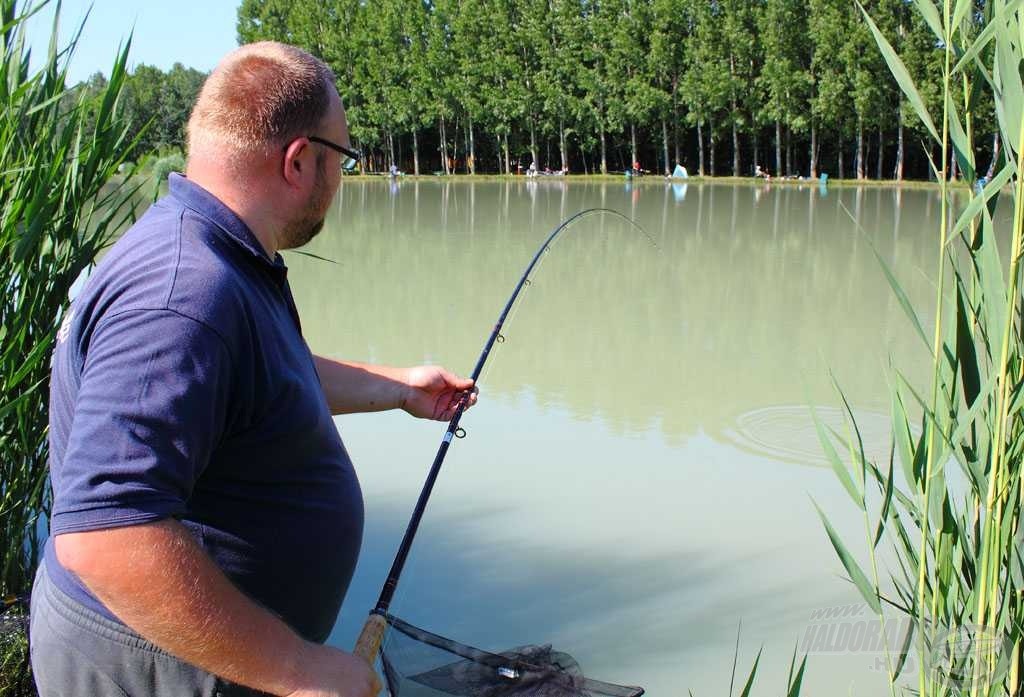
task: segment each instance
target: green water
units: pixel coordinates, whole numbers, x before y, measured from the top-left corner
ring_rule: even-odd
[[[289,253],[290,277],[311,348],[326,355],[393,364],[436,362],[468,374],[499,311],[536,247],[562,219],[586,207],[612,207],[638,220],[652,240],[612,217],[590,217],[569,230],[545,258],[480,382],[481,402],[462,421],[469,435],[452,448],[393,607],[413,624],[489,649],[548,642],[573,654],[591,677],[645,686],[651,696],[727,694],[738,622],[742,621],[739,684],[763,644],[758,694],[781,693],[794,644],[803,643],[814,610],[857,602],[816,516],[811,497],[830,512],[856,549],[864,550],[862,522],[821,454],[808,409],[813,405],[825,422],[840,424],[829,370],[846,390],[862,424],[868,453],[888,458],[887,367],[892,359],[914,380],[926,379],[928,351],[907,322],[872,252],[873,244],[905,284],[911,301],[930,317],[940,201],[934,192],[751,186],[538,182],[345,181],[321,235],[306,249],[337,264]],[[444,426],[389,412],[337,420],[362,480],[368,513],[363,556],[331,643],[348,648],[374,602]],[[820,651],[809,659],[806,694],[885,694],[874,653]]]

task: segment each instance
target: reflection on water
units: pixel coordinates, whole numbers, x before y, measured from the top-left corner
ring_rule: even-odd
[[[913,380],[924,378],[928,351],[912,333],[874,258],[871,245],[895,268],[913,303],[928,308],[939,202],[931,192],[691,184],[531,181],[470,183],[423,181],[344,182],[324,232],[308,248],[337,265],[293,254],[288,261],[306,335],[315,351],[354,359],[400,364],[438,362],[463,373],[471,369],[496,316],[535,248],[560,221],[586,207],[612,207],[638,220],[657,243],[609,216],[587,218],[560,238],[521,301],[481,382],[482,402],[463,421],[470,436],[452,448],[399,591],[396,612],[433,630],[488,649],[549,641],[574,654],[593,677],[645,686],[653,696],[726,691],[737,623],[744,621],[740,662],[749,665],[761,644],[763,692],[783,684],[790,654],[816,608],[856,601],[809,501],[813,496],[855,543],[863,536],[862,522],[821,457],[807,405],[815,405],[825,424],[840,425],[831,370],[859,416],[868,453],[887,461],[887,368],[892,360]],[[350,646],[382,582],[444,427],[396,414],[370,414],[338,419],[367,496],[367,531],[362,560],[332,642]],[[881,694],[885,689],[871,655],[812,656],[807,693]]]

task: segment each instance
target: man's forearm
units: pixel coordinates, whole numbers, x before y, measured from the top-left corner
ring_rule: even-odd
[[[405,369],[351,362],[315,356],[316,365],[327,401],[332,414],[344,414],[388,410],[402,407],[408,388]]]
[[[156,523],[88,532],[59,534],[55,541],[58,561],[80,577],[87,587],[123,622],[153,643],[181,659],[227,679],[278,695],[286,695],[298,687],[307,653],[313,648],[278,618],[248,598],[234,587],[178,521],[167,520]]]

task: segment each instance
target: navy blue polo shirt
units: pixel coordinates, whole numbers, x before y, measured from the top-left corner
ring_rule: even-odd
[[[53,359],[50,412],[50,460],[53,495],[51,535],[140,524],[168,518],[179,519],[239,589],[282,618],[307,639],[324,641],[330,632],[352,576],[362,537],[363,503],[358,481],[323,394],[310,350],[304,340],[281,256],[271,259],[245,224],[213,195],[179,175],[171,175],[169,195],[157,202],[108,252],[74,302],[60,329]],[[116,619],[54,556],[52,539],[46,550],[48,568],[60,588],[93,609]]]

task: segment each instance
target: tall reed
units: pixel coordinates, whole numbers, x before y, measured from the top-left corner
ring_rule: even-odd
[[[898,55],[861,7],[888,66],[941,153],[940,163],[931,162],[940,186],[943,213],[936,237],[937,281],[930,336],[890,268],[884,271],[932,363],[932,379],[927,391],[913,385],[896,368],[891,383],[893,454],[888,463],[868,462],[853,413],[847,404],[848,434],[830,433],[819,425],[819,435],[839,478],[864,517],[869,568],[866,572],[822,513],[829,536],[851,580],[878,615],[889,606],[910,616],[912,632],[900,646],[888,646],[889,690],[925,695],[1019,695],[1024,631],[1024,564],[1022,559],[1024,492],[1021,481],[1024,446],[1024,296],[1021,291],[1022,225],[1024,221],[1024,90],[1021,74],[1024,21],[1021,0],[939,0],[914,0],[943,54],[943,113],[931,115]],[[1001,152],[989,181],[977,171],[974,142],[976,117],[988,98],[994,103]],[[947,169],[953,157],[973,191],[966,200],[949,189]],[[851,466],[839,458],[833,446],[837,439],[849,448]],[[996,224],[995,210],[1013,206],[1009,224]],[[916,653],[916,676],[903,675],[910,653]],[[888,578],[882,579],[880,566],[891,559]],[[1009,241],[1009,259],[1001,257],[1000,245]],[[915,414],[920,414],[920,436],[914,437]]]
[[[118,51],[106,87],[94,96],[67,86],[68,69],[81,28],[67,46],[58,46],[57,11],[46,56],[30,58],[25,21],[48,2],[21,7],[18,0],[0,0],[0,200],[0,462],[0,599],[26,595],[30,586],[39,545],[45,534],[37,524],[47,511],[47,409],[50,354],[72,286],[110,237],[133,214],[131,172],[116,176],[132,143],[118,104],[125,80],[128,44]]]

